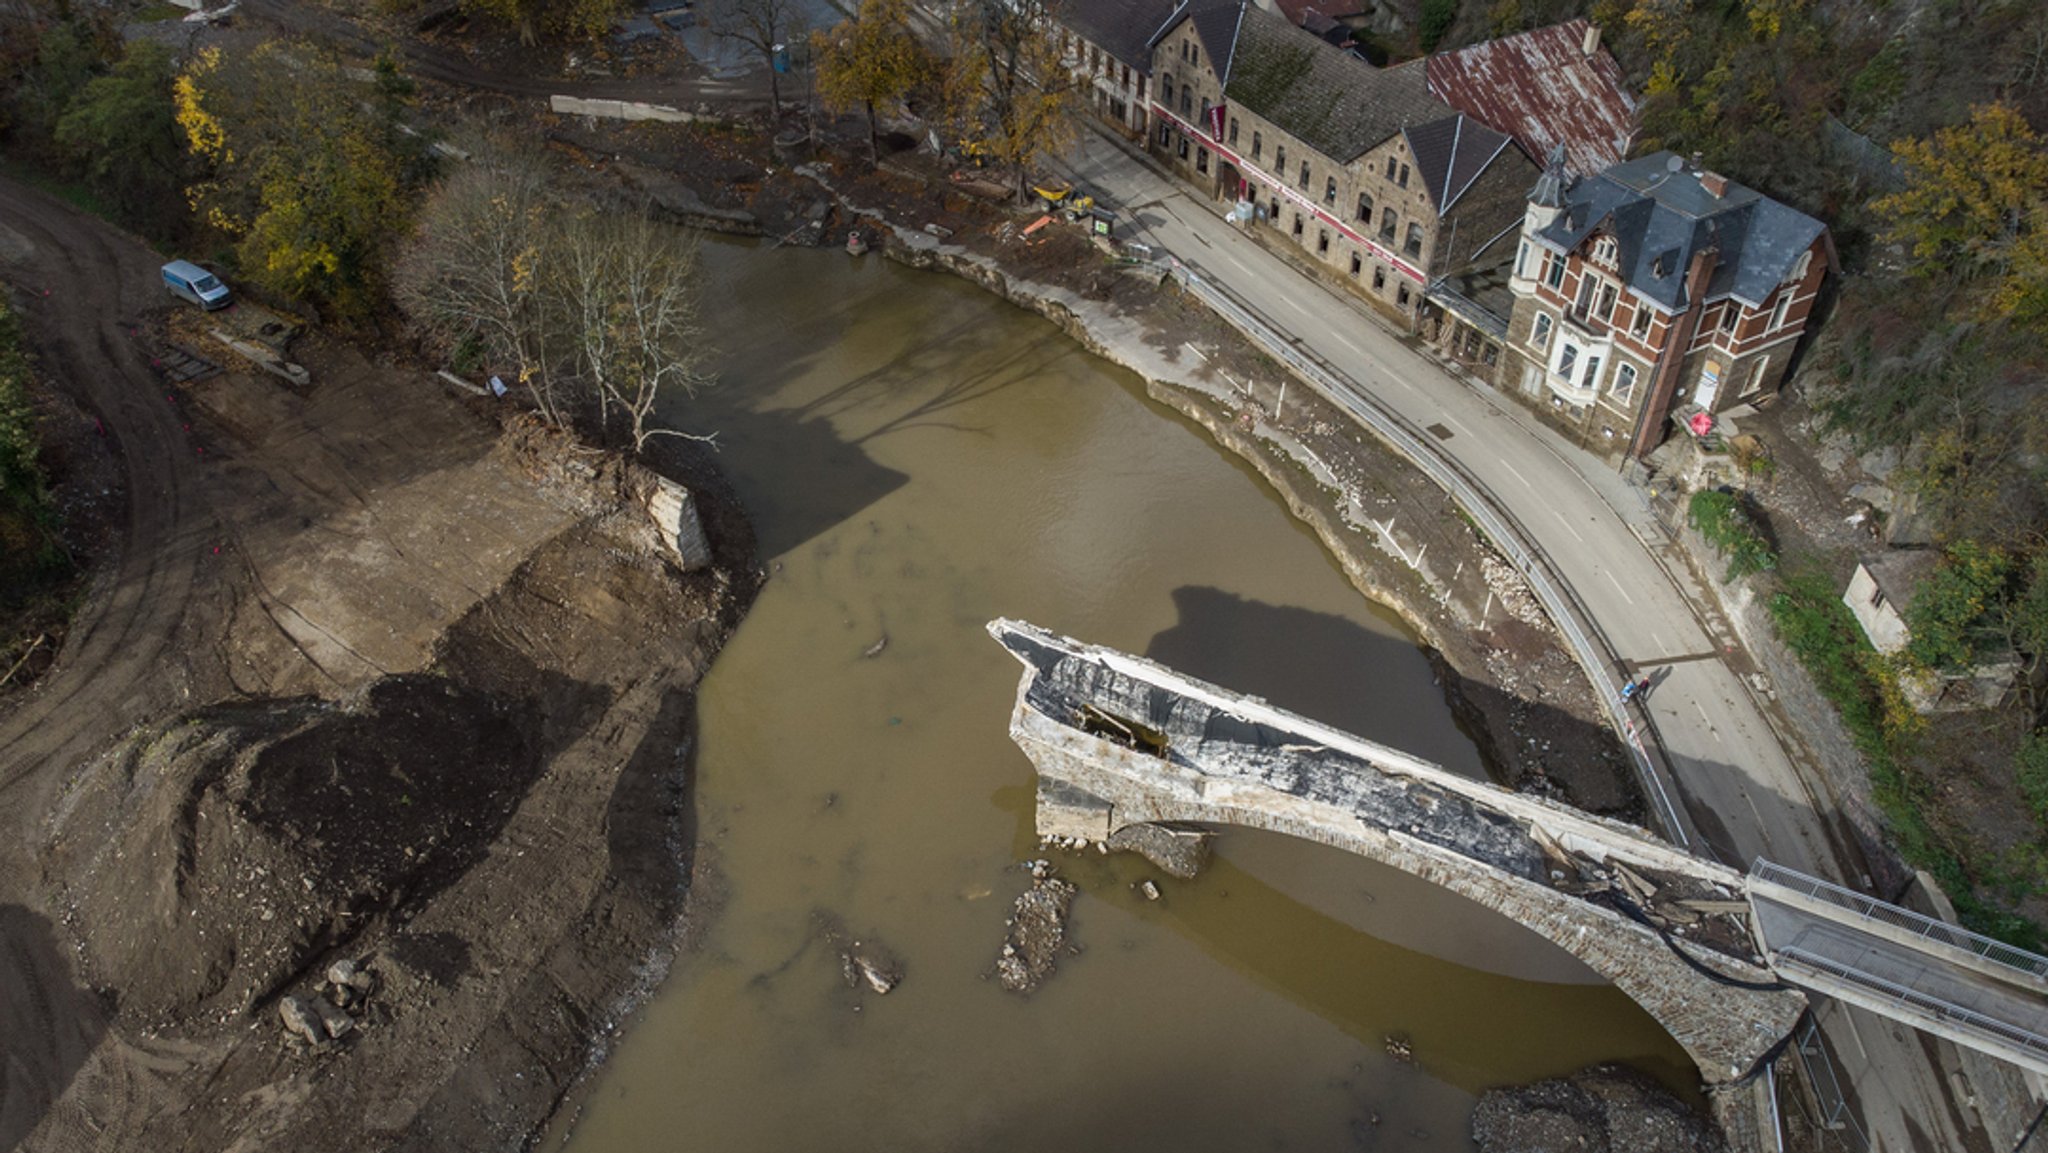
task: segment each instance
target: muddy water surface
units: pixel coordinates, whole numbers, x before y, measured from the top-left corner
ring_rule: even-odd
[[[1153,657],[1478,776],[1483,766],[1443,704],[1426,661],[1397,621],[1360,598],[1273,495],[1196,430],[1144,399],[1139,381],[1082,352],[1051,326],[951,278],[827,254],[710,246],[723,384],[677,416],[714,429],[775,570],[757,605],[703,684],[697,779],[700,893],[717,893],[715,912],[591,1085],[572,1127],[550,1139],[576,1152],[806,1150],[1467,1149],[1466,1118],[1477,1090],[1622,1058],[1680,1084],[1691,1066],[1644,1013],[1558,950],[1480,907],[1344,853],[1271,835],[1226,831],[1213,871],[1149,904],[1132,890],[1150,866],[1088,854],[1054,858],[1083,889],[1072,924],[1080,951],[1031,999],[1006,993],[988,977],[1034,840],[1031,766],[1004,733],[1020,669],[982,630],[1002,614]],[[907,963],[905,982],[885,999],[847,989],[821,924],[884,943]],[[1417,1063],[1389,1059],[1386,1036],[1409,1038]]]

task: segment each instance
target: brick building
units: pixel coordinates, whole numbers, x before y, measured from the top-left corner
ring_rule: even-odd
[[[1509,281],[1514,306],[1505,344],[1511,356],[1499,384],[1585,444],[1640,458],[1662,443],[1675,423],[1771,397],[1782,384],[1834,258],[1831,238],[1822,222],[1664,151],[1573,179],[1558,152],[1530,195]]]
[[[1353,288],[1406,325],[1416,324],[1429,282],[1515,229],[1537,169],[1504,134],[1430,96],[1423,62],[1379,70],[1252,2],[1195,1],[1182,5],[1152,39],[1151,150],[1184,178],[1235,206],[1236,219],[1247,226],[1270,229],[1300,249],[1323,273]]]

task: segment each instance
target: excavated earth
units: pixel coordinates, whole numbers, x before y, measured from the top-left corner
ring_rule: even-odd
[[[311,384],[225,369],[184,380],[168,372],[211,350],[169,319],[146,247],[53,200],[0,180],[0,276],[12,284],[53,396],[51,442],[79,459],[60,471],[60,500],[86,482],[110,529],[60,655],[31,687],[0,700],[0,1149],[519,1149],[531,1138],[689,934],[693,834],[688,796],[695,686],[759,586],[752,532],[713,465],[683,448],[648,463],[691,489],[713,555],[695,568],[659,548],[643,505],[656,480],[647,467],[576,444],[499,405],[315,334],[291,347]],[[309,1038],[288,1034],[279,1009],[289,1001],[322,1009]],[[338,961],[364,973],[345,993],[325,979]]]

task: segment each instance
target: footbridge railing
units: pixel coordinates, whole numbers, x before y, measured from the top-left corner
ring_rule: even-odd
[[[1837,907],[1865,921],[1884,924],[1934,943],[1961,950],[2035,978],[2048,978],[2048,958],[1896,905],[1883,902],[1840,885],[1759,859],[1751,868],[1751,878],[1783,886],[1819,902]]]

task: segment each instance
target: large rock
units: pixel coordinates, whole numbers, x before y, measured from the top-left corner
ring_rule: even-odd
[[[1565,1078],[1516,1087],[1489,1090],[1481,1098],[1472,1116],[1473,1139],[1482,1153],[1726,1153],[1726,1143],[1718,1128],[1667,1090],[1636,1071],[1618,1066],[1596,1066]]]

